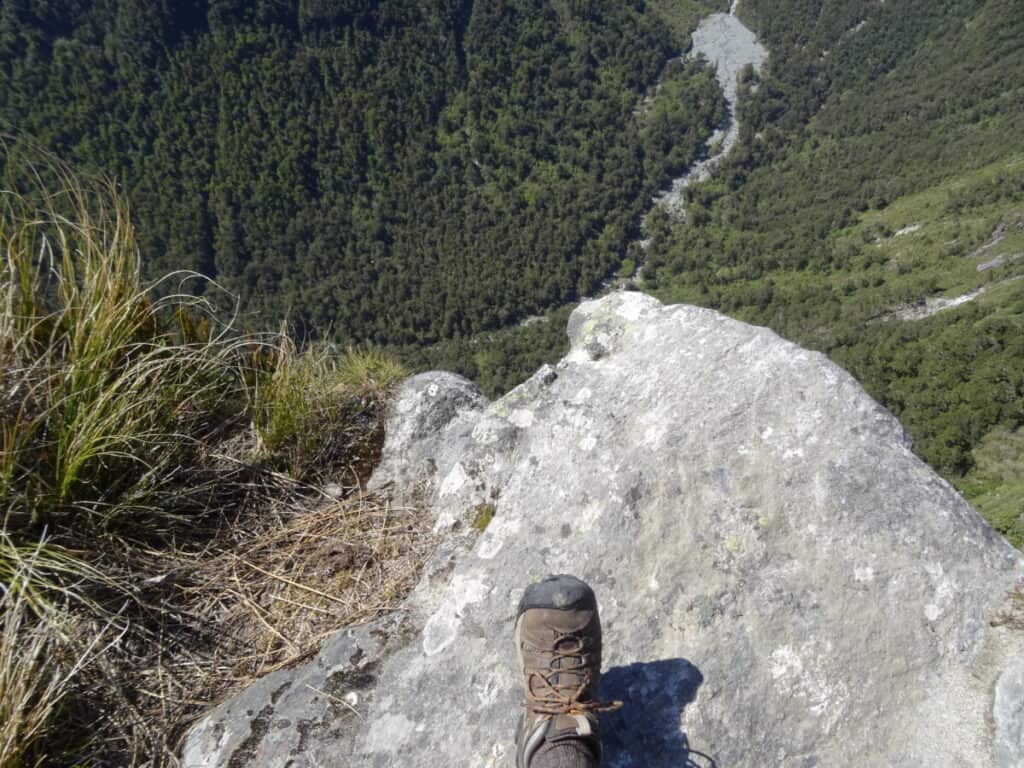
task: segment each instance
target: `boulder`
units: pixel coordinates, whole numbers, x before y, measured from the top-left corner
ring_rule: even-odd
[[[1024,560],[953,489],[915,456],[898,422],[827,358],[707,309],[663,305],[639,293],[618,293],[580,305],[568,322],[572,348],[567,357],[489,405],[469,383],[449,375],[427,374],[407,381],[391,412],[378,487],[415,483],[445,539],[401,612],[334,637],[311,664],[273,674],[203,718],[187,739],[185,766],[448,766],[490,768],[514,765],[513,733],[523,698],[512,637],[516,603],[527,583],[548,573],[571,572],[592,583],[598,595],[605,632],[604,694],[626,704],[604,720],[607,767],[942,766],[1009,768],[1022,765],[1024,631],[1008,596],[1024,573]]]
[[[384,490],[401,499],[411,501],[422,495],[435,474],[437,461],[442,460],[447,447],[447,435],[454,423],[471,424],[487,404],[487,399],[473,382],[449,372],[428,372],[413,377],[405,381],[390,406],[386,425],[387,445],[368,485],[371,490]]]

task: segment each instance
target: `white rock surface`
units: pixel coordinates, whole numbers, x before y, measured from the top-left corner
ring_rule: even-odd
[[[841,766],[1003,768],[1021,765],[1023,632],[991,622],[1024,568],[1020,554],[1004,542],[953,489],[913,455],[899,423],[826,357],[796,347],[771,333],[692,306],[666,307],[638,293],[618,293],[580,306],[570,318],[571,353],[504,397],[486,406],[466,381],[429,373],[407,382],[393,407],[379,486],[415,478],[448,536],[402,612],[334,637],[312,664],[271,675],[200,722],[187,740],[185,766],[304,766],[510,767],[521,693],[512,640],[515,605],[527,582],[550,572],[574,572],[594,585],[601,605],[606,645],[604,692],[627,705],[604,720],[607,768],[662,768],[714,764],[723,768]],[[485,503],[497,511],[487,530],[476,539],[469,524]]]

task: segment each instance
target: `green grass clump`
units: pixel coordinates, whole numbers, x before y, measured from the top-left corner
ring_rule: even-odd
[[[182,469],[196,465],[196,452],[218,432],[242,402],[239,344],[222,338],[194,341],[183,338],[176,318],[181,312],[204,313],[208,308],[199,298],[177,295],[159,301],[140,279],[140,260],[126,206],[104,182],[78,183],[60,166],[53,162],[40,172],[56,180],[58,192],[50,194],[39,182],[27,189],[13,177],[0,200],[0,243],[4,257],[0,293],[0,486],[6,530],[21,533],[44,525],[145,534],[162,529],[183,511],[196,511],[204,506],[208,483],[182,483]]]
[[[278,648],[277,641],[304,620],[260,608],[230,556],[234,546],[264,534],[276,542],[274,525],[302,526],[322,494],[311,482],[351,469],[357,482],[373,468],[382,439],[384,405],[404,371],[396,362],[377,352],[302,350],[283,334],[252,337],[219,320],[210,302],[182,290],[196,275],[183,272],[148,285],[141,277],[140,255],[127,206],[111,182],[78,177],[57,161],[14,142],[1,147],[0,166],[7,173],[0,190],[0,743],[0,767],[42,764],[175,764],[176,741],[200,708],[255,668],[226,658],[261,659],[260,670],[304,650],[293,641]],[[410,526],[386,528],[395,541],[348,529],[358,521],[401,518],[401,514],[361,497],[356,515],[327,515],[322,535],[367,542],[366,550],[405,557]],[[365,561],[360,585],[407,583],[416,561],[405,562],[402,579],[389,573],[382,554]],[[304,573],[301,549],[277,570]],[[210,560],[232,564],[212,576],[201,571]],[[217,622],[231,615],[235,630],[217,633]],[[300,609],[323,620],[325,608]],[[247,577],[271,571],[255,563]],[[243,670],[225,679],[223,669]]]
[[[346,462],[361,465],[372,460],[383,437],[379,406],[405,375],[403,367],[392,358],[377,352],[360,352],[351,350],[338,357],[325,347],[313,348],[301,353],[283,333],[275,351],[273,370],[255,390],[254,424],[263,454],[277,457],[277,462],[295,478],[308,479],[313,472],[334,471]]]

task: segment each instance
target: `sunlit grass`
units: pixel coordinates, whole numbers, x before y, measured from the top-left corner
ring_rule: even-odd
[[[7,176],[0,187],[0,741],[0,767],[78,762],[174,764],[175,741],[203,701],[211,701],[233,682],[216,674],[231,654],[277,663],[288,653],[308,653],[310,642],[367,606],[376,585],[398,594],[415,575],[413,511],[393,511],[365,496],[329,516],[311,514],[324,495],[313,483],[341,475],[351,489],[372,467],[382,440],[384,405],[404,371],[392,358],[372,350],[336,354],[326,346],[300,348],[283,333],[249,336],[220,321],[210,302],[183,290],[200,277],[186,272],[146,283],[128,207],[112,182],[76,176],[56,159],[14,142],[0,147]],[[303,534],[304,520],[320,520],[321,530],[375,550],[375,579],[354,579],[353,609],[342,617],[311,607],[303,641],[279,648],[252,630],[235,637],[216,632],[217,622],[230,614],[236,625],[251,607],[253,588],[229,568],[201,576],[208,555],[230,564],[233,545],[283,529]],[[256,550],[251,575],[282,567],[272,545]],[[186,662],[196,673],[186,678],[161,671],[170,658]],[[191,573],[202,584],[184,589],[166,573]],[[259,624],[280,635],[275,614],[260,613]],[[307,572],[297,555],[290,562],[291,582]],[[287,627],[304,627],[305,614],[291,612]],[[373,605],[393,604],[390,591]],[[124,640],[100,646],[108,634]],[[405,558],[392,568],[386,557]],[[171,708],[167,696],[184,697]]]
[[[0,315],[0,442],[0,496],[6,500],[3,512],[8,531],[58,522],[90,528],[164,527],[163,492],[198,446],[223,424],[219,405],[242,402],[238,342],[219,337],[202,342],[183,342],[174,321],[174,311],[207,312],[207,305],[195,297],[180,295],[158,300],[141,278],[140,259],[126,206],[109,183],[77,181],[60,165],[52,161],[18,188],[13,179],[0,199],[0,246],[4,251]],[[58,185],[56,194],[43,187],[43,172]]]
[[[373,413],[405,375],[403,367],[391,357],[374,351],[366,352],[351,350],[339,355],[326,346],[316,346],[300,353],[283,332],[274,350],[273,369],[254,389],[254,426],[260,441],[260,451],[267,456],[276,456],[284,469],[297,479],[307,479],[317,471],[337,469],[339,462],[350,461],[366,441],[380,438]]]
[[[1024,428],[1012,430],[1001,428],[989,433],[973,450],[975,466],[960,484],[968,500],[1012,543],[1019,548],[1024,548]]]
[[[108,639],[104,631],[83,642],[73,639],[76,629],[69,614],[61,610],[53,600],[63,597],[76,597],[63,587],[40,589],[54,586],[50,579],[54,568],[77,572],[81,568],[61,555],[47,552],[44,544],[16,551],[6,538],[0,540],[0,768],[18,768],[44,764],[47,755],[46,740],[59,726],[56,717],[62,702],[73,688],[75,678],[99,651],[101,644]]]

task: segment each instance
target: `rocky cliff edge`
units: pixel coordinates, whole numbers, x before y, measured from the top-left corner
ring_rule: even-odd
[[[374,766],[495,768],[514,765],[513,731],[522,704],[511,633],[516,602],[528,581],[554,571],[578,574],[596,587],[605,629],[605,696],[626,701],[625,708],[605,718],[606,767],[615,768],[814,766],[1024,766],[1024,635],[1010,595],[1024,573],[1022,560],[950,486],[914,456],[898,422],[824,356],[798,348],[771,333],[692,306],[665,306],[639,293],[618,293],[579,306],[570,319],[571,353],[492,404],[471,383],[447,373],[425,373],[407,380],[392,408],[384,457],[371,483],[398,496],[418,495],[429,503],[443,541],[402,611],[333,636],[310,664],[271,674],[197,723],[184,750],[184,766]]]

